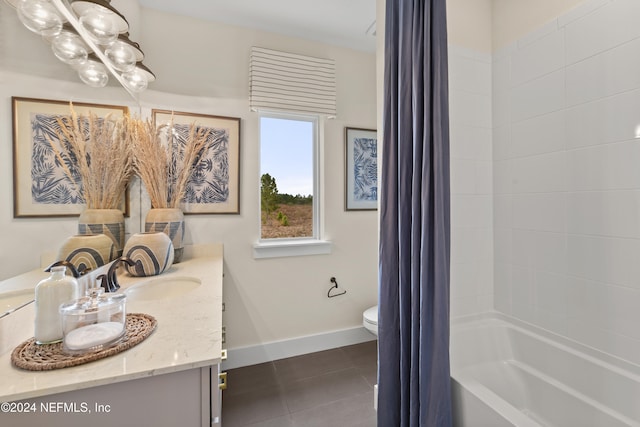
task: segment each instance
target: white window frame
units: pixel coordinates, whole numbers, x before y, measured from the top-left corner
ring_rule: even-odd
[[[259,241],[253,245],[253,258],[267,258],[312,255],[330,254],[331,250],[331,242],[323,239],[323,212],[322,207],[324,198],[321,185],[322,179],[322,152],[321,148],[323,137],[322,126],[324,122],[322,117],[317,115],[270,111],[259,111],[259,134],[261,138],[261,118],[271,118],[312,122],[313,128],[313,236],[309,237],[289,238],[278,238],[262,239],[262,234],[260,190],[258,192],[258,213],[257,217],[259,230]],[[258,188],[260,189],[260,179],[258,180]],[[262,169],[258,175],[262,176]]]

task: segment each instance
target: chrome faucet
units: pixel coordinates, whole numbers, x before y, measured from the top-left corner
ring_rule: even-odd
[[[139,264],[142,264],[140,260],[135,261],[125,256],[121,256],[113,261],[106,274],[98,275],[98,281],[99,279],[101,284],[100,286],[104,288],[106,292],[114,292],[118,290],[120,286],[117,280],[117,271],[118,265],[122,262],[126,263],[128,266],[133,267]]]

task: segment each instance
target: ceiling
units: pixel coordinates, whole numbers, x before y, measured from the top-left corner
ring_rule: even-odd
[[[318,41],[368,52],[375,52],[375,28],[376,0],[178,0],[139,0],[140,5],[146,8],[182,15],[215,22],[219,22],[263,30],[296,37]]]

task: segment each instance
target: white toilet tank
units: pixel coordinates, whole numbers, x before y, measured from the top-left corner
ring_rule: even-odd
[[[372,333],[377,336],[378,334],[378,305],[371,307],[364,311],[363,316],[363,326]]]

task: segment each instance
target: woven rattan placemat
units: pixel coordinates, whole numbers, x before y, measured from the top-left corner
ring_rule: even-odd
[[[111,356],[131,348],[144,340],[153,332],[157,324],[156,319],[150,315],[139,313],[131,313],[126,315],[126,331],[122,340],[115,345],[104,349],[78,355],[64,354],[62,343],[37,345],[34,338],[27,340],[14,349],[11,356],[11,360],[14,366],[27,370],[36,371],[44,371],[70,367],[83,364]]]

